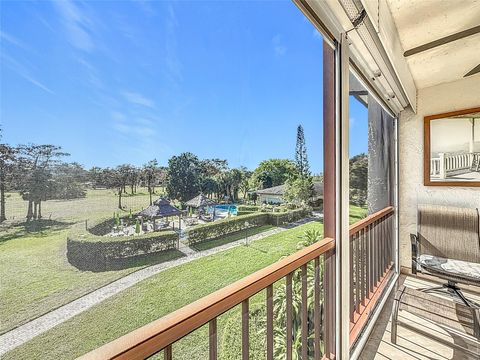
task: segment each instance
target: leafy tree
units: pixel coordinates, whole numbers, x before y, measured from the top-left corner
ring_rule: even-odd
[[[311,176],[309,164],[307,154],[307,150],[305,142],[304,131],[302,125],[298,125],[297,130],[297,138],[296,142],[295,161],[296,165],[300,178],[306,178]]]
[[[103,170],[103,174],[105,181],[106,188],[113,189],[115,193],[118,197],[118,208],[123,210],[122,201],[122,195],[124,191],[129,178],[129,169],[130,169],[129,165],[124,164],[116,167],[117,168],[107,168]]]
[[[166,187],[167,193],[170,198],[180,200],[181,202],[185,202],[197,195],[201,188],[201,165],[199,159],[192,153],[187,152],[170,158],[168,162],[167,177],[168,178]]]
[[[303,205],[307,204],[314,194],[313,179],[310,171],[304,135],[303,127],[300,124],[297,129],[297,136],[295,156],[295,163],[299,175],[296,179],[292,177],[287,180],[284,197],[286,201],[295,205]]]
[[[151,206],[153,204],[152,197],[153,192],[154,194],[155,188],[155,184],[157,180],[157,176],[159,171],[158,161],[155,159],[153,159],[143,166],[143,174],[142,174],[146,184],[149,195],[149,201]]]
[[[16,154],[17,150],[7,144],[0,143],[0,223],[6,220],[6,199],[5,192],[7,191],[7,187],[10,183],[12,179],[16,158]],[[2,129],[0,126],[0,142],[2,138]]]
[[[287,202],[297,206],[306,205],[312,197],[314,192],[313,183],[311,177],[303,178],[299,177],[299,178],[287,181],[285,188],[283,197]]]
[[[238,198],[238,193],[242,180],[243,174],[241,170],[236,168],[234,168],[226,172],[227,178],[227,194],[231,200],[235,202]]]
[[[167,182],[168,176],[168,169],[165,167],[159,167],[156,172],[155,180],[153,189],[153,193],[155,193],[155,187],[157,186],[165,188]]]
[[[132,171],[132,166],[128,164],[122,164],[124,165],[117,166],[115,170],[114,182],[116,183],[116,187],[120,202],[119,203],[119,208],[122,208],[121,201],[121,192],[123,191],[124,194],[126,194],[126,187],[130,180]],[[120,187],[122,188],[120,191]]]
[[[245,167],[240,167],[239,170],[240,170],[242,175],[241,180],[239,187],[239,189],[242,193],[243,195],[243,199],[246,199],[248,193],[251,188],[252,181],[251,183],[252,172],[247,170]]]
[[[363,153],[352,157],[349,162],[350,170],[349,174],[350,184],[350,202],[359,206],[365,206],[367,199],[368,177],[368,156]]]
[[[103,169],[99,167],[92,167],[88,172],[88,178],[94,190],[98,187],[105,187],[106,181],[105,181]]]
[[[210,197],[214,194],[218,192],[219,186],[219,185],[215,177],[204,177],[206,178],[202,178],[200,187],[202,192],[206,195]]]
[[[274,186],[282,185],[289,179],[298,177],[298,172],[295,163],[290,160],[286,159],[271,159],[262,161],[259,165],[254,171],[253,176],[259,185],[262,189]]]
[[[200,161],[200,165],[202,173],[205,177],[211,177],[219,174],[224,172],[228,170],[228,164],[227,160],[225,160],[216,158],[214,159],[207,159]]]
[[[227,190],[228,180],[225,175],[228,170],[228,164],[227,160],[215,158],[216,159],[206,159],[200,161],[200,171],[201,175],[200,184],[201,191],[205,194],[211,196],[216,193],[217,198],[227,194]]]
[[[136,167],[132,165],[128,165],[127,171],[128,173],[128,183],[130,187],[131,193],[131,195],[135,194],[136,192],[137,185],[140,179],[140,170]]]
[[[67,200],[79,198],[84,198],[86,195],[85,184],[89,176],[88,172],[79,164],[74,162],[75,163],[62,163],[57,165],[53,170],[53,182],[50,193],[49,199],[65,199]]]
[[[52,172],[55,166],[61,163],[61,159],[70,154],[61,151],[61,147],[52,145],[19,145],[18,174],[16,177],[18,189],[24,200],[28,201],[27,216],[27,221],[42,218],[41,207],[41,202],[52,198],[56,188],[55,185]]]
[[[216,195],[217,199],[222,199],[227,196],[228,197],[229,196],[228,192],[229,184],[230,180],[228,175],[227,172],[221,172],[214,176],[214,180],[216,183]]]

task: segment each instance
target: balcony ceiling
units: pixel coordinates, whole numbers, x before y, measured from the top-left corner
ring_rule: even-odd
[[[447,0],[425,1],[403,0],[387,0],[390,9],[398,31],[403,50],[407,51],[454,34],[470,29],[480,25],[480,0],[467,0],[457,1]],[[480,64],[480,33],[478,33],[405,57],[417,87],[422,88],[453,81],[463,78],[465,74]],[[480,78],[480,72],[473,76]]]

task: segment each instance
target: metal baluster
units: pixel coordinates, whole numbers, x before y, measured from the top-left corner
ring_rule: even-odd
[[[287,311],[286,318],[286,337],[287,349],[286,360],[292,360],[293,335],[292,320],[293,322],[292,311],[292,272],[286,276],[286,308],[287,306],[286,313]]]
[[[365,244],[365,229],[361,229],[360,234],[361,251],[360,252],[361,260],[360,258],[361,268],[361,301],[364,306],[365,306],[366,302],[366,292],[365,285],[366,287],[365,274],[365,266],[366,262],[365,255],[366,257]]]
[[[353,235],[349,237],[350,245],[350,321],[353,322],[354,320],[355,305],[354,302],[354,277],[353,256],[353,251],[354,247],[353,245],[354,241],[354,237]]]
[[[320,257],[315,258],[314,267],[315,268],[314,273],[314,360],[321,360],[321,344],[320,340],[321,326],[321,317],[322,315],[320,311],[320,303],[321,299],[320,288]]]
[[[379,261],[380,263],[379,256],[379,252],[378,231],[378,224],[376,220],[373,224],[374,224],[373,244],[374,248],[374,278],[373,287],[376,287],[378,283],[379,277],[378,279],[379,271]]]
[[[247,299],[242,302],[242,359],[245,360],[249,360],[249,299]]]
[[[301,268],[301,312],[301,346],[302,360],[308,360],[308,305],[307,294],[308,296],[307,289],[307,264],[304,264]]]
[[[395,225],[394,220],[395,218],[393,214],[392,214],[390,218],[390,247],[391,245],[390,254],[390,261],[393,265],[395,256],[394,258],[395,245],[394,229]]]
[[[267,360],[273,360],[273,286],[271,285],[267,287],[266,295],[267,299],[266,298],[267,308]]]
[[[369,297],[371,289],[371,268],[372,264],[371,253],[371,243],[370,239],[371,235],[371,228],[369,224],[366,228],[366,293],[367,297]]]
[[[391,238],[390,233],[390,225],[389,227],[390,220],[390,216],[389,214],[386,218],[386,225],[385,223],[386,229],[386,247],[387,249],[386,254],[386,258],[387,270],[390,266],[390,242]]]
[[[209,359],[212,360],[216,360],[217,358],[217,319],[215,318],[209,322]]]
[[[163,351],[164,351],[164,360],[172,360],[172,345],[168,345]]]
[[[357,232],[355,235],[355,309],[359,314],[360,312],[360,260],[360,248],[359,250],[360,243],[360,239]]]
[[[383,259],[384,252],[383,247],[383,241],[384,237],[383,230],[383,223],[382,219],[379,219],[379,233],[380,231],[379,237],[380,251],[379,255],[380,260],[379,275],[379,283],[383,275],[384,270]]]
[[[388,241],[387,224],[387,218],[386,216],[383,220],[384,234],[384,275],[388,266],[387,257],[388,253],[387,246]]]

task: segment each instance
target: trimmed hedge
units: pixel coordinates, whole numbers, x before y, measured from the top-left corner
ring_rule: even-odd
[[[238,211],[245,211],[254,212],[259,211],[260,206],[250,205],[240,205],[237,207]]]
[[[96,236],[77,225],[68,236],[67,241],[67,257],[69,262],[73,265],[83,270],[101,271],[116,268],[127,260],[134,260],[135,258],[177,248],[178,241],[179,237],[177,233],[173,231],[154,232],[136,236],[120,236],[116,237]]]
[[[241,210],[243,211],[237,211],[237,216],[241,216],[248,215],[255,213],[258,213],[258,211],[247,211]]]
[[[271,213],[257,212],[249,214],[220,220],[210,223],[199,225],[191,228],[187,230],[187,240],[189,245],[191,245],[208,240],[214,239],[223,236],[245,229],[245,222],[249,223],[248,229],[268,224],[277,226],[296,221],[301,219],[311,214],[311,211],[306,209],[299,209],[283,213]]]
[[[187,239],[189,245],[216,238],[245,229],[245,222],[249,223],[248,228],[258,227],[268,223],[268,214],[262,213],[256,213],[247,215],[228,218],[205,224],[198,225],[187,230]]]
[[[307,216],[311,215],[311,211],[308,209],[296,209],[298,210],[293,210],[285,212],[279,213],[269,213],[269,223],[272,225],[279,226],[288,223],[294,222],[304,218]]]

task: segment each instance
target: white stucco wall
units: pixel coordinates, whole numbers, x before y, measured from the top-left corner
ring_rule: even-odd
[[[399,177],[400,183],[399,196],[400,246],[400,265],[409,268],[411,264],[411,258],[409,234],[416,231],[416,214],[417,204],[422,203],[440,204],[469,207],[480,207],[480,188],[456,187],[424,187],[423,182],[423,116],[476,107],[480,107],[480,75],[465,79],[418,90],[417,97],[417,114],[408,109],[400,113],[399,126]]]
[[[264,202],[268,203],[272,203],[279,204],[283,203],[283,197],[279,195],[267,195],[259,194],[257,202],[260,204],[263,204]]]

